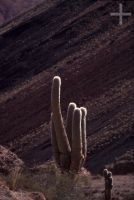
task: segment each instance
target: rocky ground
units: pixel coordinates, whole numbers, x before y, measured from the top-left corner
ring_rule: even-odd
[[[22,160],[18,158],[16,154],[13,153],[9,150],[1,146],[0,147],[0,200],[39,200],[45,200],[45,198],[42,193],[36,192],[27,192],[23,190],[23,191],[21,190],[15,191],[16,187],[16,182],[18,178],[21,173],[22,168],[24,168],[24,164]]]

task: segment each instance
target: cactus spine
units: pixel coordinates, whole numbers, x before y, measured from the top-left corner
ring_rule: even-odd
[[[52,109],[51,118],[51,139],[54,156],[56,162],[62,171],[68,171],[79,172],[86,157],[87,148],[86,135],[86,116],[87,112],[85,108],[76,108],[76,104],[74,103],[70,103],[68,107],[66,123],[66,127],[65,128],[64,123],[61,111],[60,100],[61,81],[60,77],[56,76],[53,80],[52,86],[51,99],[51,111]]]

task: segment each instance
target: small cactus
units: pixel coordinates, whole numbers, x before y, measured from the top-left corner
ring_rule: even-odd
[[[107,178],[108,171],[109,170],[105,169],[104,168],[103,173],[104,178]]]
[[[106,169],[103,170],[103,175],[105,179],[105,200],[111,200],[111,192],[113,187],[113,183],[112,172],[111,172]]]
[[[66,122],[66,126],[64,126],[64,123],[61,111],[60,100],[61,81],[60,77],[56,76],[53,80],[52,86],[51,99],[51,111],[52,109],[51,118],[51,139],[54,157],[57,164],[63,172],[64,171],[71,171],[76,173],[79,172],[86,158],[87,151],[86,132],[86,118],[87,112],[85,108],[81,107],[82,108],[77,108],[75,103],[70,103],[68,107]]]

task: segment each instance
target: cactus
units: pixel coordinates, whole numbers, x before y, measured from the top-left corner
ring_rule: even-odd
[[[58,145],[58,149],[60,153],[60,165],[61,169],[67,169],[69,168],[71,152],[71,148],[67,137],[66,131],[64,125],[63,118],[61,113],[60,100],[60,91],[61,81],[59,77],[55,77],[53,80],[52,89],[51,97],[51,101],[52,117],[56,134],[57,143]]]
[[[71,147],[72,145],[72,129],[73,115],[74,111],[76,107],[76,104],[74,103],[70,103],[68,107],[67,115],[66,124],[66,130],[68,138],[70,145]]]
[[[108,172],[108,171],[109,170],[105,169],[104,168],[103,173],[104,178],[107,178]]]
[[[69,171],[77,173],[81,170],[81,168],[84,163],[86,156],[87,151],[86,132],[86,116],[87,112],[85,108],[81,107],[82,108],[77,108],[75,103],[70,103],[68,107],[66,122],[66,126],[64,126],[64,123],[61,111],[60,101],[60,97],[61,81],[60,77],[56,76],[53,80],[52,86],[51,99],[51,108],[52,112],[51,117],[51,139],[54,157],[57,164],[57,166],[59,166],[62,171]]]
[[[55,128],[54,129],[53,116],[51,112],[51,141],[53,148],[53,154],[57,165],[60,166],[60,155],[57,142]]]
[[[82,118],[82,123],[81,121],[82,125],[82,145],[83,143],[82,148],[82,154],[84,155],[82,163],[82,166],[84,164],[87,153],[87,147],[86,132],[86,118],[87,112],[86,108],[82,107],[81,106]]]
[[[82,152],[82,137],[81,126],[82,114],[80,109],[78,108],[77,107],[74,111],[73,115],[72,132],[72,146],[71,151],[72,149],[71,154],[71,165],[70,167],[71,171],[79,171],[83,157]]]
[[[112,172],[111,172],[106,169],[103,170],[103,175],[105,179],[105,200],[111,200],[111,191],[113,187],[113,183]]]

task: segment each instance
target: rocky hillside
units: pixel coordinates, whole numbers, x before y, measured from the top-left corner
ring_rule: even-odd
[[[62,98],[61,100],[63,113],[65,117],[68,103],[73,100],[78,106],[85,105],[88,110],[87,128],[88,152],[86,167],[94,173],[100,172],[104,166],[113,162],[127,152],[133,152],[134,142],[134,103],[134,62],[133,55],[134,43],[133,35],[134,31],[133,26],[134,20],[134,16],[124,18],[124,24],[119,26],[119,22],[117,17],[111,17],[110,12],[118,11],[118,2],[110,1],[87,1],[77,0],[61,1],[55,0],[48,4],[48,1],[34,9],[15,19],[0,29],[0,132],[0,138],[1,144],[9,147],[14,151],[29,164],[38,163],[42,163],[51,157],[51,150],[49,125],[50,117],[50,96],[52,79],[54,75],[60,75],[62,80]],[[122,1],[126,12],[134,12],[134,1]]]
[[[14,18],[16,16],[25,11],[30,9],[30,7],[32,7],[42,2],[44,0],[1,0],[0,3],[0,25],[2,25],[7,22]]]
[[[18,158],[16,154],[12,153],[9,149],[7,149],[0,145],[0,199],[3,200],[21,200],[25,199],[30,200],[45,200],[45,198],[42,193],[36,192],[29,192],[22,190],[24,191],[15,191],[15,189],[16,183],[19,177],[20,172],[24,166],[24,164],[22,160]]]

